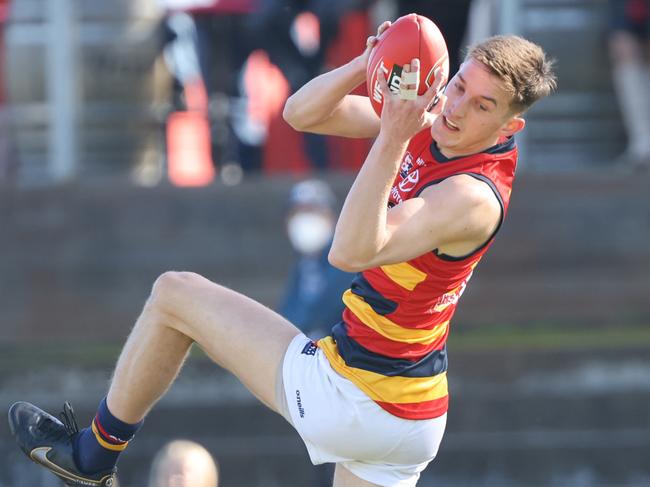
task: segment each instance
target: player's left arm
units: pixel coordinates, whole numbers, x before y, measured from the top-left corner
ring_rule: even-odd
[[[354,272],[382,265],[405,261],[435,249],[454,255],[463,255],[478,247],[491,236],[501,217],[501,209],[496,197],[486,184],[467,175],[457,175],[427,188],[417,197],[406,201],[388,211],[387,205],[392,185],[411,137],[430,126],[442,112],[446,99],[439,91],[445,81],[437,71],[436,81],[424,94],[413,101],[401,99],[389,91],[385,78],[381,74],[378,78],[384,101],[381,119],[381,129],[346,199],[337,223],[329,258],[331,264],[345,271]],[[414,60],[404,67],[402,72],[419,71],[419,60]],[[441,98],[437,105],[432,106],[436,95]]]
[[[338,247],[336,237],[330,253],[330,261],[336,266],[349,272],[357,272],[379,266],[407,261],[435,249],[447,255],[466,255],[482,245],[493,235],[502,218],[501,205],[488,185],[472,176],[460,174],[449,178],[424,190],[420,196],[405,201],[386,212],[385,225],[378,225],[375,239],[354,238],[355,231],[368,232],[368,227],[359,222],[348,235],[357,244],[351,243],[343,247]],[[337,227],[344,235],[346,229]]]

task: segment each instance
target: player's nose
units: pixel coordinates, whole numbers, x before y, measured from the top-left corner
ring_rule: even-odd
[[[463,97],[459,97],[452,100],[447,99],[446,117],[454,119],[459,119],[463,118],[467,110],[467,104]]]

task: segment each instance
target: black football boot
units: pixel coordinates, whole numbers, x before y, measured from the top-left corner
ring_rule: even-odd
[[[63,411],[60,415],[61,421],[29,403],[25,402],[17,402],[10,407],[8,415],[10,429],[20,447],[30,459],[46,468],[61,479],[67,486],[82,487],[112,487],[115,482],[116,469],[89,474],[81,473],[75,464],[73,450],[73,439],[78,432],[78,428],[72,407],[66,401]]]

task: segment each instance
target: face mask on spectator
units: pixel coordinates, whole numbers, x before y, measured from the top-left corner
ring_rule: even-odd
[[[330,241],[333,234],[333,226],[330,218],[321,214],[310,212],[299,212],[290,217],[287,225],[289,238],[294,248],[299,252],[303,254],[311,254],[321,251]]]

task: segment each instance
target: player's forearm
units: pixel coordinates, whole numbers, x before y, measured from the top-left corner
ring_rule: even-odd
[[[333,265],[346,271],[358,271],[369,267],[381,251],[388,237],[386,224],[387,212],[387,205],[391,189],[403,155],[408,145],[408,141],[396,141],[380,133],[373,145],[364,164],[347,196],[336,226],[335,234],[329,258]]]
[[[356,58],[345,65],[316,77],[301,88],[288,99],[284,107],[283,116],[286,121],[297,130],[304,130],[329,118],[345,96],[360,84],[364,82],[366,77],[366,67],[361,58]]]

